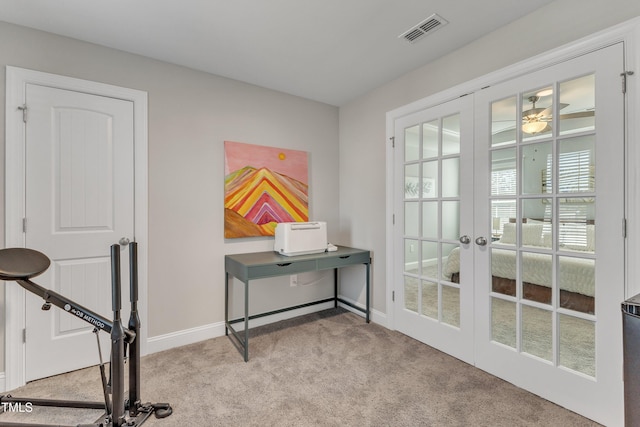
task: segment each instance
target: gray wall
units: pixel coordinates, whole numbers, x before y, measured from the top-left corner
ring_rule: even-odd
[[[148,336],[152,337],[224,321],[224,253],[273,250],[273,238],[225,240],[223,234],[223,202],[224,178],[223,141],[228,140],[308,151],[309,155],[310,215],[312,219],[328,221],[329,238],[337,243],[339,181],[335,166],[338,155],[338,108],[123,52],[0,22],[0,99],[5,100],[5,66],[9,65],[148,91],[149,145],[149,211]],[[332,287],[289,287],[288,278],[275,281],[270,291],[271,301],[283,302],[315,298],[317,293],[332,292]],[[0,122],[0,164],[4,165],[5,128],[3,118]],[[4,327],[0,325],[0,372],[4,371]],[[4,172],[0,172],[0,206],[4,206]],[[4,291],[0,289],[0,320],[5,318]],[[4,117],[5,101],[0,104],[0,117]],[[4,223],[4,208],[0,207],[0,221]],[[4,240],[4,227],[0,227],[0,240]]]
[[[234,252],[270,250],[271,241],[263,239],[239,242],[224,242],[222,209],[223,145],[224,139],[305,150],[310,152],[311,218],[329,221],[329,239],[335,243],[372,249],[374,261],[372,272],[374,310],[386,313],[385,219],[385,114],[389,111],[448,88],[507,66],[639,15],[640,3],[635,0],[558,0],[531,14],[363,96],[340,109],[110,49],[0,23],[0,81],[4,81],[5,64],[139,89],[149,92],[149,337],[223,321],[223,254]],[[363,301],[362,270],[355,268],[346,271],[343,277],[350,284],[343,292],[349,297]],[[0,326],[0,373],[4,364],[4,329]],[[4,156],[4,120],[0,122],[0,156]],[[283,296],[289,284],[277,282],[276,286]],[[4,197],[4,182],[0,186],[0,204]],[[0,98],[4,99],[4,85],[0,85]],[[0,312],[5,308],[0,291]],[[339,163],[339,175],[335,168],[336,158]],[[5,116],[2,102],[0,116]]]
[[[385,182],[386,152],[386,113],[395,109],[542,53],[640,15],[640,3],[636,0],[558,0],[473,42],[466,46],[382,86],[340,108],[340,211],[343,234],[353,246],[370,248],[374,255],[372,302],[375,310],[386,313],[386,267],[385,262],[386,240]],[[367,164],[366,168],[353,166]]]

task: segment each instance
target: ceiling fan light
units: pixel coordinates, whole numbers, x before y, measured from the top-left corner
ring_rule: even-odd
[[[542,131],[547,127],[547,123],[546,122],[538,121],[529,121],[531,122],[526,122],[522,124],[522,131],[525,133],[529,134],[533,134],[538,133]]]

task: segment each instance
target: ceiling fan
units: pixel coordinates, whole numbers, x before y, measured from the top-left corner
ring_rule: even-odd
[[[542,98],[538,95],[530,95],[527,99],[531,104],[531,108],[522,112],[522,117],[521,128],[524,133],[531,135],[547,132],[551,130],[551,123],[553,120],[553,106],[543,107],[536,107],[536,103]],[[588,108],[587,110],[570,113],[560,114],[560,120],[583,118],[595,116],[595,108]],[[562,110],[570,105],[561,102],[558,106],[558,111]],[[500,132],[507,132],[510,130],[503,128]],[[508,123],[508,120],[498,120],[498,122],[504,121]]]
[[[528,110],[523,111],[522,116],[522,132],[529,134],[535,134],[550,130],[548,122],[552,120],[552,111],[551,107],[543,108],[536,108],[536,103],[540,97],[536,95],[532,95],[528,99],[532,104],[532,108]]]
[[[528,101],[532,103],[532,108],[531,108],[522,112],[522,132],[529,134],[536,134],[548,131],[552,128],[548,123],[552,121],[553,117],[552,107],[542,108],[536,107],[536,103],[541,98],[537,95],[532,95],[528,97]],[[561,120],[576,118],[591,117],[595,116],[595,112],[592,108],[584,111],[564,114],[559,115]],[[558,103],[558,111],[565,108],[570,104],[562,103]]]

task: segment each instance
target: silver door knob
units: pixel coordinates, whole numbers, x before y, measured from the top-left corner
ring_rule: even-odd
[[[483,237],[479,237],[475,239],[475,243],[480,246],[485,246],[487,243],[487,239]]]
[[[122,237],[119,241],[118,243],[122,246],[126,246],[129,245],[130,241],[129,238],[125,237]]]
[[[460,243],[465,244],[469,244],[471,240],[469,236],[468,235],[464,235],[459,238]]]

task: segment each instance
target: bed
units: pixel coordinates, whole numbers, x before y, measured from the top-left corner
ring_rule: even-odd
[[[559,307],[591,314],[595,313],[595,260],[580,257],[580,252],[593,253],[594,226],[591,224],[587,226],[587,246],[573,246],[565,245],[564,249],[577,256],[559,256],[557,285],[560,289]],[[516,296],[516,278],[515,223],[509,223],[505,225],[501,239],[494,242],[498,246],[491,248],[492,262],[492,291],[511,296]],[[522,252],[522,298],[546,304],[551,304],[552,296],[552,255],[547,253]],[[542,232],[542,224],[523,224],[522,233],[523,245],[538,249],[551,247],[551,239]],[[460,257],[459,248],[455,248],[449,255],[443,265],[443,278],[455,283],[460,283]]]

